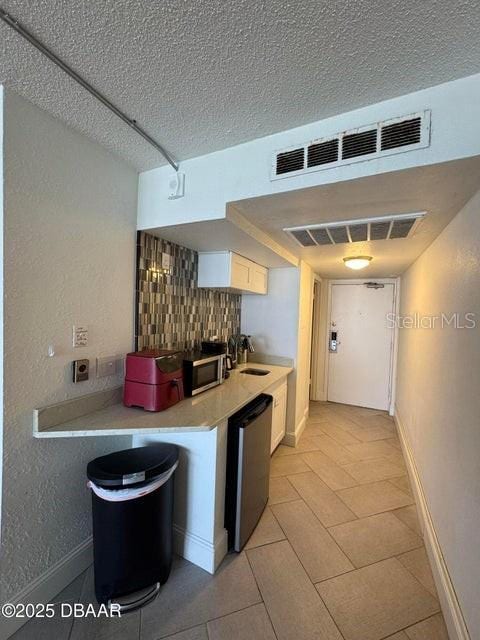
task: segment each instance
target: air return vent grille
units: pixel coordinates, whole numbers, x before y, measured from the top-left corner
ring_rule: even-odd
[[[349,163],[356,162],[408,151],[429,146],[430,142],[430,129],[431,111],[426,111],[381,122],[318,139],[275,153],[273,160],[271,179],[278,179],[334,167]]]
[[[368,241],[368,234],[369,230],[368,228],[368,224],[364,223],[362,224],[353,224],[349,226],[351,242]]]
[[[388,238],[390,229],[390,220],[385,222],[376,222],[370,224],[370,240],[383,240]]]
[[[377,129],[366,131],[359,133],[351,134],[343,136],[342,153],[342,159],[347,159],[376,153],[377,149]]]
[[[303,247],[309,247],[381,240],[388,240],[406,238],[413,233],[414,229],[427,213],[423,212],[416,212],[414,213],[400,214],[359,220],[355,220],[287,228],[283,230],[292,237]]]
[[[410,231],[415,223],[415,219],[407,219],[403,220],[398,220],[394,221],[390,234],[390,239],[404,238],[407,237]]]
[[[338,161],[339,145],[339,139],[334,139],[325,142],[311,145],[307,148],[307,167],[313,167]]]
[[[408,120],[388,125],[382,127],[381,132],[381,150],[383,151],[397,148],[414,144],[418,144],[421,140],[421,127],[422,123],[420,117],[416,117]]]
[[[316,245],[316,242],[307,230],[303,230],[292,230],[291,234],[303,247],[312,246]]]
[[[332,242],[336,244],[346,243],[349,242],[347,227],[343,226],[338,226],[336,227],[331,227],[328,229]]]
[[[312,237],[317,245],[325,245],[332,244],[332,240],[326,228],[320,228],[318,229],[312,229],[308,232]]]
[[[288,173],[301,170],[304,168],[304,147],[294,150],[278,154],[276,161],[276,171],[277,175]]]

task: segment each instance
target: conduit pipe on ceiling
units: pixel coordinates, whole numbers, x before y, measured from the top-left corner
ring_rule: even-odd
[[[136,120],[130,118],[74,70],[51,50],[46,46],[18,21],[0,7],[0,17],[3,21],[54,63],[98,100],[151,145],[164,157],[174,170],[178,172],[179,167],[167,150],[138,125]]]

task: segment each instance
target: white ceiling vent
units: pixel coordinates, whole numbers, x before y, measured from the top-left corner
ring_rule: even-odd
[[[321,245],[328,245],[381,240],[388,240],[406,238],[411,235],[418,224],[425,216],[427,212],[410,213],[363,219],[285,228],[284,231],[303,247],[309,247]]]
[[[346,131],[330,136],[303,143],[275,153],[273,158],[271,180],[293,176],[361,161],[426,147],[430,145],[430,128],[431,114],[430,110],[421,112],[369,125],[353,130]]]

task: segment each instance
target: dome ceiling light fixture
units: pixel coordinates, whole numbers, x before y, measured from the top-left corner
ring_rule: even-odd
[[[350,256],[348,257],[344,257],[343,259],[345,266],[349,268],[354,270],[358,270],[363,269],[368,266],[373,258],[370,256]]]

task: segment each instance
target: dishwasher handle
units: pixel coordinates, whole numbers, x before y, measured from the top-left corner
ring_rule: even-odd
[[[241,420],[240,428],[245,428],[259,417],[263,413],[265,412],[272,401],[272,397],[264,394],[261,398],[261,402],[257,403],[247,415],[243,417],[242,422]]]

